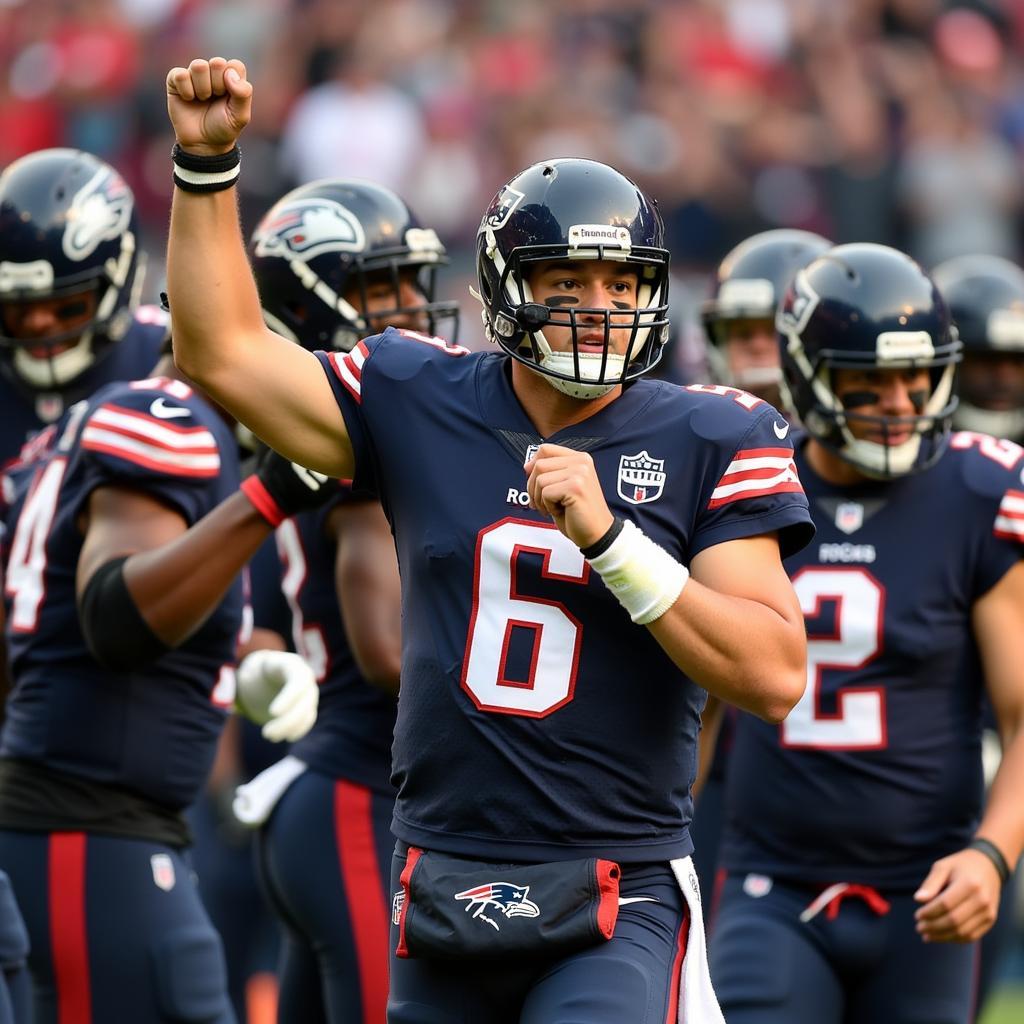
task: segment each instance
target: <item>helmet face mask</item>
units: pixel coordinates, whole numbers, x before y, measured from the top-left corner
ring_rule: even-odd
[[[478,293],[486,336],[515,359],[541,375],[556,389],[577,399],[597,398],[650,370],[661,357],[668,334],[668,252],[663,246],[663,228],[655,207],[629,179],[606,165],[582,159],[564,159],[535,164],[513,179],[496,195],[479,228],[477,247]],[[533,294],[530,282],[536,272],[564,263],[569,274],[592,261],[622,265],[625,272],[636,277],[636,305],[588,308],[566,303],[552,304]],[[557,334],[568,339],[565,346],[553,342]]]
[[[250,254],[266,321],[273,330],[310,349],[350,350],[362,337],[381,331],[386,325],[411,326],[456,341],[459,317],[458,303],[435,300],[437,270],[448,263],[446,251],[433,229],[422,227],[402,200],[388,189],[366,182],[332,178],[303,186],[282,197],[262,219],[252,235]],[[391,292],[388,301],[382,297],[383,290]]]
[[[59,391],[68,387],[121,339],[128,330],[142,284],[144,261],[137,249],[137,225],[131,191],[117,172],[99,159],[77,150],[42,150],[14,162],[0,177],[0,363],[15,383],[32,390]],[[56,328],[42,336],[24,327],[26,305],[36,303],[52,308]],[[60,320],[74,321],[76,317],[61,314],[59,300],[70,300],[77,295],[92,307],[89,317],[62,328]]]
[[[837,247],[796,274],[777,316],[784,373],[784,396],[811,436],[867,476],[886,479],[921,471],[933,464],[945,449],[957,406],[956,375],[961,346],[941,296],[930,279],[908,256],[884,246],[862,244]],[[928,370],[928,393],[914,397],[915,414],[906,416],[869,415],[856,410],[864,404],[859,398],[845,403],[836,389],[836,371]]]

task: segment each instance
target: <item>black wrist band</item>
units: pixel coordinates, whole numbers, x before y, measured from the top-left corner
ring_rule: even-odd
[[[1010,876],[1010,868],[1004,856],[997,846],[989,840],[979,837],[974,837],[968,845],[968,849],[975,849],[988,857],[995,867],[1000,878],[1001,884],[1005,884]]]
[[[192,154],[183,150],[179,144],[175,143],[171,151],[172,159],[175,165],[185,170],[203,173],[218,173],[228,171],[239,165],[241,152],[237,144],[230,150],[224,154],[204,155]]]
[[[603,536],[586,548],[581,548],[580,551],[584,558],[588,560],[598,557],[609,549],[624,528],[624,522],[620,517],[615,517],[611,525]]]
[[[185,153],[177,142],[172,149],[172,158],[175,168],[173,178],[175,186],[184,191],[195,193],[210,193],[225,190],[234,186],[240,174],[240,150],[237,144],[227,153],[207,156]]]

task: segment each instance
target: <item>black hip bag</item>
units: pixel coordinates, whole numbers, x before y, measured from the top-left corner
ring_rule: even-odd
[[[528,865],[482,862],[410,847],[393,907],[393,923],[398,925],[398,958],[476,959],[548,957],[572,953],[611,939],[618,914],[620,869],[617,863],[596,858]]]

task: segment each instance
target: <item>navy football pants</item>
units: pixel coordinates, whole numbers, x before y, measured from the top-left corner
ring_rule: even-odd
[[[220,936],[225,954],[229,996],[235,1016],[241,1021],[246,1020],[246,994],[248,981],[256,974],[275,972],[278,957],[279,937],[278,922],[266,901],[257,878],[253,831],[237,822],[225,824],[210,795],[204,792],[186,814],[195,840],[189,857],[197,874],[200,896],[212,922]]]
[[[390,906],[386,883],[394,840],[390,830],[394,799],[355,784],[307,771],[288,788],[260,833],[258,843],[261,873],[272,907],[285,923],[279,974],[279,1020],[284,1024],[384,1024],[387,989],[388,925]]]
[[[0,869],[0,1024],[29,1024],[31,1017],[31,996],[27,968],[29,945],[27,930],[17,905],[9,877]]]
[[[658,902],[641,902],[621,907],[612,940],[558,960],[541,960],[525,965],[508,965],[481,960],[456,963],[417,959],[398,959],[394,954],[399,928],[391,923],[391,989],[387,1017],[388,1024],[668,1024],[677,1022],[680,971],[685,949],[688,919],[684,898],[668,864],[623,866],[619,897],[654,896]],[[398,893],[405,853],[394,855],[390,890]]]
[[[228,1005],[224,959],[220,942],[200,901],[188,861],[171,847],[145,841],[72,833],[35,833],[0,830],[0,863],[9,874],[28,930],[31,947],[29,957],[36,1024],[166,1024],[233,1024],[235,1018]]]
[[[775,880],[766,895],[752,896],[745,893],[743,876],[730,876],[725,881],[710,942],[711,970],[720,1004],[729,1024],[966,1024],[971,1018],[977,944],[923,943],[914,928],[916,904],[910,892],[880,892],[892,907],[881,916],[859,897],[844,898],[833,920],[823,911],[804,924],[798,918],[824,887],[792,885]],[[764,879],[754,892],[767,889]]]

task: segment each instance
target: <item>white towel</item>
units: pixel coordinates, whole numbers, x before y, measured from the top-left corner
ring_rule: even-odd
[[[680,983],[680,993],[678,1003],[678,1024],[726,1024],[713,989],[708,961],[699,886],[692,859],[688,857],[669,862],[688,906],[690,921]]]
[[[269,817],[277,803],[289,787],[308,768],[305,763],[292,755],[288,755],[260,773],[247,783],[237,787],[232,805],[233,814],[241,823],[254,828],[261,826]]]

